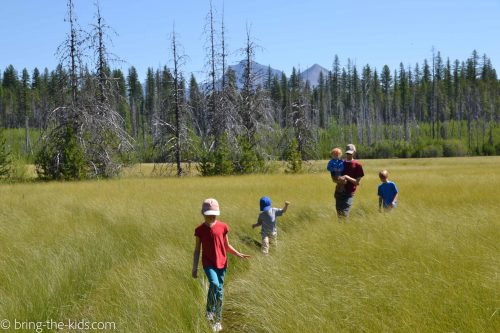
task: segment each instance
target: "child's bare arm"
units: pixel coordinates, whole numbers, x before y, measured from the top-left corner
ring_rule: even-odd
[[[197,278],[197,273],[199,260],[201,245],[201,241],[199,237],[196,237],[196,242],[193,257],[193,261],[192,276],[193,278]]]
[[[344,175],[345,182],[349,182],[353,184],[354,185],[360,186],[360,182],[361,178],[354,178],[347,175]]]
[[[381,196],[379,196],[379,210],[381,210],[382,206],[382,204],[383,200]]]
[[[258,219],[257,223],[253,224],[252,227],[253,228],[254,228],[258,227],[262,225],[262,221]]]
[[[249,258],[250,256],[239,252],[230,245],[229,242],[227,234],[226,234],[224,238],[225,246],[226,250],[230,253],[240,258],[245,259]]]
[[[398,193],[396,193],[391,203],[391,205],[395,205],[394,204],[396,201],[397,203]]]
[[[289,201],[285,201],[285,204],[282,210],[282,211],[284,214],[287,210],[290,203]]]
[[[337,184],[344,185],[348,182],[347,181],[346,176],[338,176],[332,175],[331,177],[333,182]]]

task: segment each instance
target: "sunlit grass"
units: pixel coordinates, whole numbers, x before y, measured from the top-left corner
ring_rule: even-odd
[[[190,277],[195,228],[202,220],[199,212],[202,199],[215,196],[221,204],[222,220],[229,224],[231,242],[236,248],[253,256],[248,262],[230,257],[226,287],[223,326],[229,332],[494,332],[500,331],[500,245],[499,183],[500,157],[480,158],[363,161],[366,175],[357,194],[349,223],[338,223],[333,208],[332,184],[322,162],[317,163],[317,172],[298,175],[256,175],[235,177],[139,178],[132,175],[118,180],[69,183],[2,184],[0,188],[0,318],[36,321],[78,319],[115,322],[118,332],[208,332],[203,316],[206,282],[203,276],[196,281]],[[258,215],[258,198],[268,194],[279,208],[286,199],[292,202],[288,213],[278,220],[279,246],[266,257],[259,255],[259,230],[251,228]],[[377,213],[377,171],[386,167],[400,190],[399,207],[390,214]]]

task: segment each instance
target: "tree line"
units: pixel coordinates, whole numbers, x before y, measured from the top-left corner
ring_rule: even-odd
[[[316,86],[304,80],[300,71],[293,68],[290,75],[275,75],[270,69],[261,73],[254,69],[257,46],[248,28],[246,41],[241,50],[243,73],[239,78],[227,62],[228,47],[224,39],[225,26],[223,16],[218,19],[211,3],[206,26],[207,77],[200,82],[193,74],[185,78],[182,69],[184,57],[173,29],[171,39],[170,65],[159,68],[148,67],[145,82],[140,82],[137,70],[132,65],[126,73],[112,67],[106,45],[107,27],[96,4],[97,19],[90,32],[84,32],[77,26],[72,1],[68,1],[69,38],[61,45],[61,63],[54,70],[24,69],[19,73],[11,64],[0,75],[0,121],[3,128],[25,128],[25,152],[34,155],[40,175],[47,178],[64,179],[110,176],[117,174],[124,164],[136,161],[157,163],[159,172],[165,162],[175,163],[177,175],[182,175],[184,163],[196,163],[201,173],[206,175],[261,172],[266,170],[268,160],[288,160],[292,171],[296,171],[302,160],[326,158],[331,147],[349,142],[357,143],[361,157],[416,157],[425,156],[488,155],[500,153],[500,145],[497,127],[500,113],[500,82],[489,58],[475,51],[464,61],[444,59],[439,52],[433,52],[432,58],[412,67],[401,65],[394,70],[385,65],[380,72],[367,65],[359,67],[348,59],[344,66],[336,55],[332,67],[327,73],[321,73]],[[30,142],[29,130],[41,133],[39,142]],[[84,59],[83,49],[92,49],[93,62]]]

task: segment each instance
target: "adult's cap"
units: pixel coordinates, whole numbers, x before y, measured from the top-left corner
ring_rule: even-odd
[[[355,145],[351,144],[348,144],[346,147],[346,152],[344,153],[348,154],[352,154],[356,152],[356,150]]]
[[[203,215],[219,216],[220,214],[219,204],[217,200],[212,198],[207,198],[209,199],[204,200],[201,211]]]
[[[260,210],[263,211],[269,211],[271,208],[271,199],[269,197],[265,196],[260,199]]]

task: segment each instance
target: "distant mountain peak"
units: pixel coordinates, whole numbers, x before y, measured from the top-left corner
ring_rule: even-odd
[[[276,74],[280,80],[284,72],[271,67],[270,65],[263,65],[252,60],[251,66],[256,85],[264,85],[268,78],[269,69],[273,78]],[[329,72],[327,69],[316,63],[310,67],[300,73],[301,80],[305,81],[303,82],[309,81],[310,86],[314,88],[319,85],[319,81],[320,73],[323,73],[325,80]],[[236,79],[238,88],[242,88],[242,79],[244,71],[246,64],[246,60],[244,59],[228,67],[235,72]]]
[[[301,78],[304,82],[309,81],[311,87],[315,87],[320,84],[319,83],[320,73],[322,73],[325,79],[329,72],[326,68],[325,68],[320,65],[315,63],[315,64],[310,67],[302,72],[301,74]]]
[[[256,62],[252,60],[251,65],[252,72],[255,79],[255,85],[264,85],[268,78],[269,68],[273,77],[277,74],[280,79],[283,72],[279,70],[273,68],[269,65],[263,65]],[[243,59],[234,65],[230,65],[229,68],[233,70],[235,73],[237,81],[237,86],[241,89],[242,83],[242,79],[244,71],[246,64],[246,60]]]

